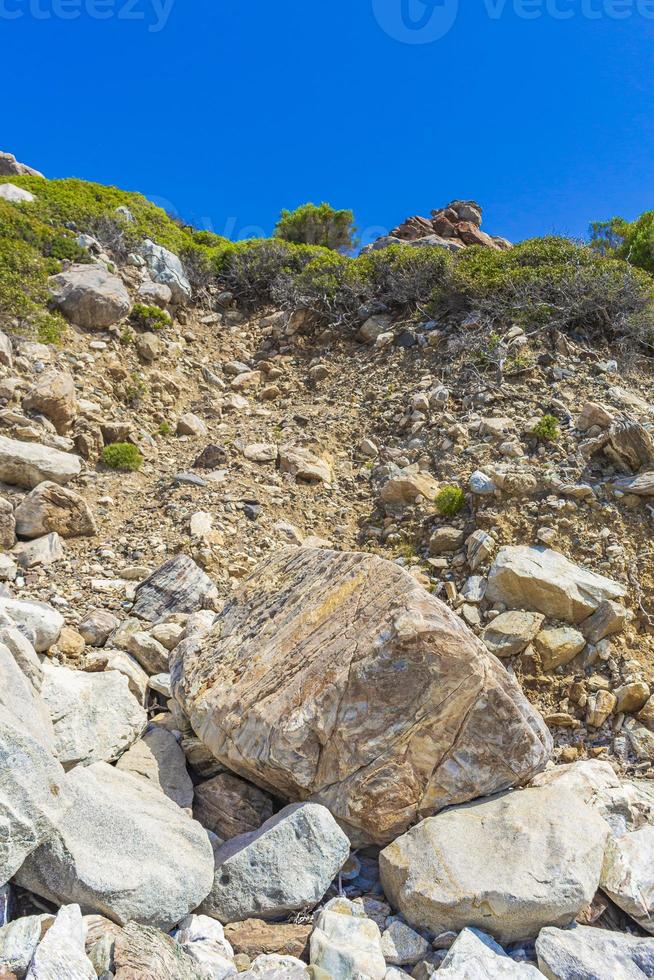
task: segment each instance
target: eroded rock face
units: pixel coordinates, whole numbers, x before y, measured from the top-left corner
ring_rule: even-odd
[[[121,279],[109,272],[102,265],[79,264],[53,276],[49,280],[50,290],[54,303],[70,322],[82,328],[92,330],[106,328],[118,322],[130,312],[131,302],[128,292]]]
[[[581,622],[594,613],[603,601],[617,599],[626,596],[626,589],[617,582],[588,570],[574,563],[558,552],[540,547],[512,546],[501,549],[490,571],[487,594],[487,599],[506,603],[510,608],[530,610],[573,623]]]
[[[387,847],[380,855],[380,872],[385,894],[412,926],[427,928],[437,934],[472,926],[489,933],[502,943],[535,938],[542,926],[567,926],[596,893],[600,878],[604,848],[609,834],[608,824],[580,795],[559,785],[525,789],[452,809],[425,820]]]
[[[352,836],[385,843],[402,833],[413,821],[447,806],[524,782],[546,765],[552,741],[539,715],[530,706],[514,680],[456,616],[397,565],[369,555],[308,549],[283,549],[260,566],[218,618],[213,630],[199,642],[183,640],[170,657],[173,692],[196,732],[218,760],[253,783],[288,799],[311,799],[326,805]]]
[[[167,931],[198,905],[209,892],[213,878],[213,852],[205,831],[159,790],[148,785],[146,781],[101,762],[88,767],[78,767],[68,774],[65,782],[72,804],[48,841],[33,852],[22,866],[16,880],[25,888],[57,904],[77,902],[86,913],[99,913],[121,924],[131,920]]]

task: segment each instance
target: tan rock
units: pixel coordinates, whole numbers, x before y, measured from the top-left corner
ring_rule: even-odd
[[[311,483],[317,483],[322,482],[329,483],[333,482],[334,474],[331,466],[328,461],[301,447],[296,447],[288,445],[279,446],[279,463],[281,471],[290,473],[296,480]]]
[[[399,475],[388,480],[381,489],[380,497],[384,504],[403,506],[413,504],[421,498],[433,502],[439,491],[440,485],[431,475],[412,466],[401,471]]]
[[[614,691],[617,702],[616,707],[616,713],[627,713],[632,714],[638,712],[643,709],[650,696],[650,689],[648,685],[641,681],[624,684]]]
[[[54,531],[64,538],[95,535],[97,529],[93,514],[83,497],[71,490],[49,481],[43,481],[21,501],[15,512],[16,530],[19,536],[25,538],[36,538]]]
[[[586,722],[589,727],[598,728],[604,724],[614,711],[616,703],[616,698],[609,690],[599,690],[589,696],[587,706]]]
[[[485,629],[482,639],[492,654],[501,658],[507,658],[523,652],[538,632],[544,620],[541,614],[516,611],[501,614]]]
[[[72,426],[76,413],[76,398],[74,382],[70,375],[51,369],[43,372],[24,398],[22,404],[23,408],[28,411],[42,414],[52,422],[60,435],[66,434]]]
[[[433,556],[454,552],[463,544],[465,534],[461,529],[445,526],[436,529],[431,536],[429,543],[429,553]]]
[[[569,627],[545,628],[535,637],[534,646],[541,658],[544,670],[550,671],[568,663],[579,653],[583,650],[586,644],[585,638],[579,631]]]
[[[253,959],[262,954],[270,954],[294,956],[299,959],[308,960],[308,944],[312,929],[311,924],[269,923],[259,919],[247,919],[240,922],[230,923],[225,926],[225,937],[231,945],[235,954],[244,954]]]
[[[621,632],[624,628],[628,618],[628,612],[622,604],[609,600],[602,602],[594,614],[582,623],[581,630],[589,643],[597,644],[606,637]]]
[[[257,830],[274,813],[270,796],[255,786],[230,773],[221,773],[213,778],[196,786],[193,811],[196,820],[223,840],[228,840],[240,834]]]
[[[179,418],[177,425],[177,433],[180,435],[186,435],[194,437],[204,437],[209,433],[206,424],[198,416],[191,413],[186,413]]]
[[[490,571],[487,599],[503,602],[510,607],[540,612],[547,616],[577,624],[588,618],[605,600],[621,598],[626,595],[626,588],[619,583],[574,564],[562,554],[545,548],[522,546],[512,546],[501,549]]]
[[[222,764],[263,788],[291,800],[309,799],[323,804],[358,837],[384,842],[393,839],[417,818],[449,805],[526,781],[545,764],[551,749],[551,736],[514,681],[458,618],[397,565],[367,554],[284,548],[263,563],[242,587],[201,643],[186,639],[170,654],[173,692],[196,732]]]
[[[62,629],[56,644],[58,651],[68,657],[77,658],[83,654],[85,647],[85,640],[74,628],[64,626]]]
[[[654,732],[654,696],[651,696],[637,715],[637,720],[652,732]]]

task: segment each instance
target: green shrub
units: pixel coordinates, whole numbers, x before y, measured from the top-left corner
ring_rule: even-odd
[[[135,304],[130,315],[131,321],[138,327],[149,331],[162,329],[171,323],[170,315],[156,305]]]
[[[354,236],[354,216],[352,210],[336,210],[326,203],[317,206],[308,202],[293,211],[283,210],[275,229],[275,237],[292,243],[319,246],[337,251],[350,251],[355,247]]]
[[[214,260],[214,265],[220,283],[235,295],[244,307],[251,309],[270,303],[277,294],[278,287],[282,279],[301,270],[314,258],[330,254],[325,249],[303,245],[297,245],[274,239],[253,239],[233,243],[225,249],[217,250]]]
[[[545,414],[533,429],[533,434],[542,441],[557,441],[560,436],[560,432],[558,420],[556,417],[550,414]]]
[[[136,446],[130,443],[115,443],[105,446],[102,452],[101,457],[102,464],[109,469],[129,472],[136,471],[141,467],[143,460],[140,452]]]
[[[46,315],[37,323],[36,338],[39,343],[48,345],[61,346],[67,329],[65,321],[60,317],[55,315],[49,316]]]
[[[379,301],[392,310],[407,311],[438,301],[448,286],[451,270],[451,256],[445,249],[429,247],[414,247],[403,245],[393,245],[388,247],[367,253],[356,260],[359,279],[366,284],[368,298]]]
[[[172,434],[173,430],[169,422],[165,421],[160,423],[158,429],[158,433],[163,436],[166,437]]]
[[[546,327],[584,333],[595,338],[608,339],[626,335],[637,340],[648,340],[654,333],[653,283],[648,276],[621,260],[603,257],[590,248],[564,239],[551,237],[531,240],[502,252],[476,247],[468,249],[457,257],[447,289],[441,294],[441,303],[459,316],[472,312],[481,314],[491,330],[494,324],[519,325],[528,331]]]
[[[272,290],[272,298],[276,304],[287,310],[305,309],[314,313],[319,320],[333,326],[349,322],[354,318],[361,304],[366,298],[366,290],[358,274],[356,263],[333,252],[329,252],[313,258],[298,271],[286,270],[278,275]]]
[[[465,504],[465,493],[461,488],[451,485],[447,485],[442,488],[436,497],[435,502],[436,507],[441,515],[451,517],[456,516],[463,508]]]

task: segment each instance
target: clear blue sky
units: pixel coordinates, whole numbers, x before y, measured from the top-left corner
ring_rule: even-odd
[[[5,93],[2,102],[0,146],[53,177],[73,175],[141,192],[205,228],[238,236],[258,227],[269,233],[280,210],[309,200],[354,208],[360,229],[389,228],[411,213],[426,213],[456,197],[474,197],[485,206],[485,230],[514,239],[553,232],[583,236],[590,220],[619,214],[631,218],[654,205],[654,0],[458,0],[421,0],[0,0],[0,36]]]

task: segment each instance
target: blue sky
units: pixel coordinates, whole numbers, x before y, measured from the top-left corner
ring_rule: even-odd
[[[0,0],[0,35],[5,92],[1,114],[0,145],[53,177],[73,175],[142,192],[197,224],[236,237],[260,229],[269,233],[280,210],[310,200],[354,209],[360,230],[389,228],[411,213],[426,213],[456,197],[476,197],[485,207],[485,230],[516,240],[550,232],[582,236],[591,220],[619,214],[631,218],[654,205],[654,0],[458,0],[359,0]]]

